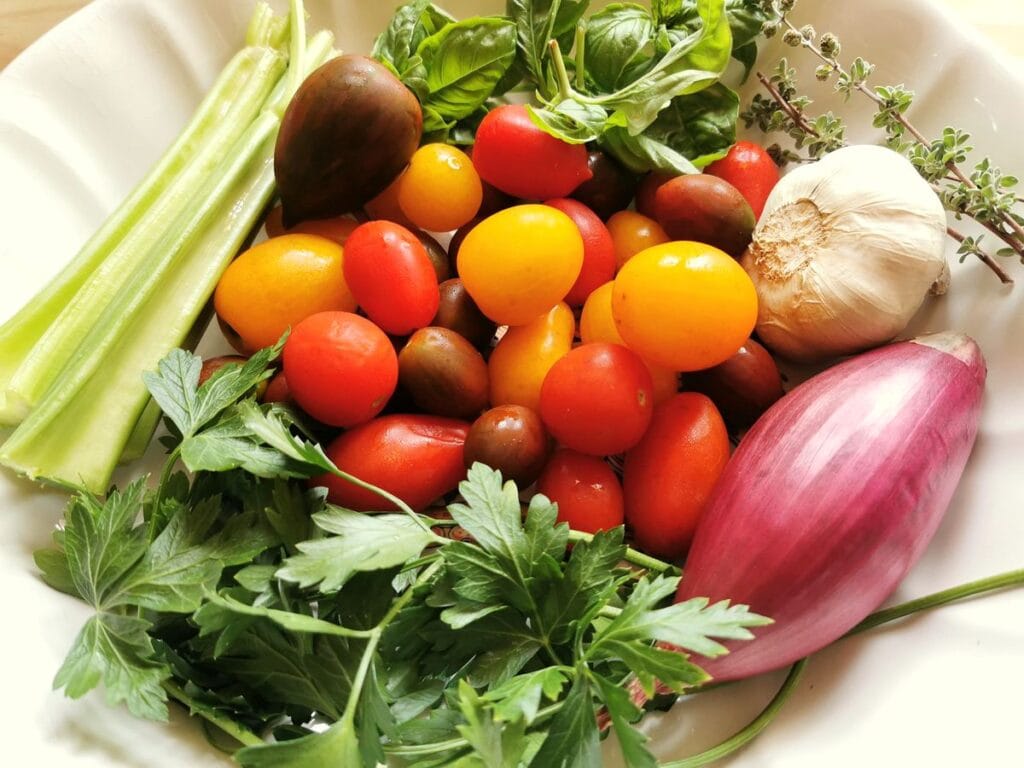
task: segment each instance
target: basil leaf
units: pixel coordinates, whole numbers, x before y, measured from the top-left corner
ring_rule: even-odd
[[[482,106],[514,61],[516,49],[516,26],[510,21],[495,17],[479,17],[448,25],[439,32],[423,40],[416,52],[426,70],[426,83],[428,94],[424,103],[441,117],[459,119],[468,116]]]
[[[743,65],[744,71],[741,84],[745,83],[749,77],[754,67],[758,53],[757,43],[753,41],[734,49],[732,57]]]
[[[727,66],[732,45],[732,37],[724,10],[724,0],[697,0],[697,7],[702,23],[698,31],[687,33],[664,29],[659,34],[659,41],[671,43],[666,53],[648,72],[616,92],[591,99],[592,103],[618,112],[617,119],[623,122],[631,134],[639,134],[650,125],[675,96],[692,93],[707,87],[716,81]]]
[[[634,173],[641,173],[651,170],[659,170],[677,174],[691,174],[701,172],[688,159],[667,145],[644,135],[632,135],[626,128],[619,126],[611,126],[603,133],[599,140],[601,147]]]
[[[527,109],[533,123],[552,136],[571,144],[581,144],[596,140],[604,129],[608,113],[603,108],[590,106],[571,100],[565,100],[549,108],[536,108],[528,105]]]
[[[725,5],[726,14],[733,37],[734,52],[760,37],[764,24],[773,16],[764,9],[765,4],[760,0],[726,0]],[[682,31],[695,31],[702,24],[696,3],[692,0],[656,0],[651,4],[656,23]]]
[[[671,102],[644,134],[648,138],[665,144],[689,159],[695,167],[702,168],[725,155],[736,140],[735,129],[739,111],[739,96],[721,83],[716,84],[697,93],[678,97]]]
[[[684,13],[684,4],[683,0],[652,0],[651,6],[654,19],[659,24],[674,24]]]
[[[414,55],[421,42],[428,37],[436,33],[449,24],[454,23],[455,19],[427,0],[414,0],[397,9],[386,30],[377,37],[371,53],[372,57],[390,66],[402,78],[415,64]]]
[[[615,3],[604,8],[589,19],[586,31],[586,67],[589,78],[602,92],[613,92],[622,85],[625,73],[651,58],[651,53],[645,51],[655,36],[655,23],[650,11],[642,6],[629,3]]]
[[[551,98],[557,90],[550,69],[545,65],[548,55],[549,40],[556,39],[565,52],[571,46],[576,26],[589,6],[589,0],[506,0],[506,16],[516,24],[518,56],[528,78],[534,83],[545,98]]]

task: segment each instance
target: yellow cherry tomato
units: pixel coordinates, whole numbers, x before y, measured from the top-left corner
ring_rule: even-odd
[[[583,262],[584,246],[579,230],[570,217],[555,208],[543,205],[527,204],[505,209],[483,220],[470,231],[459,248],[457,257],[458,271],[466,290],[483,313],[500,325],[522,325],[535,319],[564,299],[579,275]]]
[[[413,154],[408,167],[398,182],[398,202],[403,213],[421,229],[439,232],[455,230],[467,223],[478,213],[482,200],[483,191],[481,181],[470,158],[457,148],[441,143],[423,145]]]
[[[754,286],[744,270],[732,257],[717,248],[697,242],[677,241],[649,248],[630,259],[615,278],[612,297],[612,309],[617,329],[628,346],[642,357],[656,364],[679,371],[696,371],[719,364],[734,354],[750,335],[757,317],[757,299]]]
[[[583,343],[612,343],[627,346],[621,336],[616,326],[612,311],[612,296],[614,281],[609,281],[593,291],[585,302],[580,319],[580,336]],[[679,378],[677,373],[671,369],[643,360],[652,376],[654,401],[657,405],[677,394],[679,387]]]
[[[612,236],[615,248],[617,267],[621,268],[628,260],[638,253],[650,247],[668,242],[670,238],[658,222],[642,214],[629,210],[623,210],[612,215],[607,222],[607,226]]]
[[[491,353],[488,364],[491,406],[517,404],[538,411],[541,387],[550,368],[571,350],[575,331],[575,319],[567,303],[558,303],[546,313],[527,324],[509,328]]]
[[[240,337],[244,348],[250,352],[274,344],[286,330],[312,314],[328,310],[355,311],[356,302],[345,281],[343,273],[343,248],[337,243],[319,236],[302,234],[288,234],[260,243],[239,256],[223,274],[215,290],[214,303],[218,318]]]

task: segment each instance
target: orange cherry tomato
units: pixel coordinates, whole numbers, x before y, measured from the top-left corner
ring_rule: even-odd
[[[753,283],[740,265],[726,253],[707,245],[686,240],[652,247],[633,257],[622,269],[614,281],[612,311],[618,331],[628,346],[642,357],[656,364],[678,371],[696,371],[716,365],[731,357],[749,337],[757,317],[757,298]]]
[[[706,502],[729,458],[730,446],[725,424],[711,400],[702,394],[685,392],[656,407],[649,428],[639,443],[626,453],[623,472],[623,487],[626,519],[640,548],[658,557],[677,560],[684,555],[689,546]]]
[[[215,290],[214,303],[219,319],[241,337],[243,348],[251,352],[274,344],[286,330],[313,314],[329,310],[354,311],[357,303],[346,282],[343,271],[344,249],[335,242],[314,235],[290,234],[268,240],[253,247],[239,256],[223,274]]]
[[[564,299],[580,274],[584,258],[584,245],[579,229],[568,215],[549,206],[530,204],[505,209],[483,220],[469,231],[458,250],[457,270],[467,291],[482,312],[498,324],[515,326],[531,322]]]
[[[477,215],[481,205],[483,193],[481,181],[469,157],[457,148],[445,144],[435,143],[422,146],[412,156],[409,166],[398,181],[398,202],[403,213],[420,228],[436,232],[445,232],[458,229]]]
[[[609,281],[592,292],[584,305],[580,319],[580,337],[584,344],[604,342],[626,346],[615,324],[612,312],[612,291],[614,283]],[[676,394],[679,388],[679,378],[676,372],[668,368],[654,364],[644,360],[653,381],[653,397],[655,405],[663,402]]]
[[[607,221],[607,227],[613,239],[617,267],[621,269],[628,260],[638,253],[653,246],[669,242],[670,238],[658,222],[647,216],[633,211],[625,210],[615,214]]]
[[[542,385],[547,374],[555,363],[571,350],[576,322],[571,310],[565,303],[559,303],[546,313],[528,324],[509,328],[492,352],[489,361],[490,399],[493,406],[508,404],[523,405],[538,412]]]
[[[402,177],[401,173],[387,188],[376,197],[365,204],[364,209],[367,215],[373,220],[385,220],[399,224],[409,229],[416,229],[416,226],[402,210],[399,201],[399,192]]]
[[[289,229],[285,229],[283,222],[283,207],[279,205],[270,210],[265,221],[265,226],[268,237],[272,238],[287,234],[307,234],[320,236],[343,245],[353,230],[358,227],[360,222],[348,215],[339,216],[334,218],[305,221],[300,223]]]

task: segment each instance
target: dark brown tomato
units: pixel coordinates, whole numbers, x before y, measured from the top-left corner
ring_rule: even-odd
[[[225,338],[232,348],[243,355],[251,354],[254,350],[248,350],[237,331],[230,325],[223,320],[219,315],[215,315],[220,330]]]
[[[429,234],[421,230],[415,229],[413,232],[423,245],[432,264],[437,275],[438,284],[444,281],[451,277],[451,267],[447,253],[438,241]]]
[[[518,405],[501,405],[486,411],[473,423],[467,436],[465,447],[465,464],[468,469],[475,462],[480,462],[500,471],[505,479],[513,480],[521,490],[536,481],[545,465],[550,452],[551,442],[538,414],[530,408]]]
[[[636,191],[635,204],[636,211],[651,218],[655,218],[655,196],[659,188],[668,181],[677,177],[677,175],[662,171],[651,171],[640,180]]]
[[[751,205],[734,186],[717,177],[701,174],[677,176],[658,187],[654,200],[654,217],[673,240],[695,241],[716,247],[736,258],[742,255],[751,241],[756,221]]]
[[[433,415],[470,419],[474,418],[488,405],[489,381],[487,365],[480,353],[464,337],[452,330],[440,327],[425,327],[413,333],[399,355],[399,384],[410,393],[419,408]]]
[[[454,278],[445,281],[439,286],[440,298],[439,307],[431,325],[450,329],[461,335],[477,348],[484,349],[488,347],[496,332],[496,324],[484,315],[470,297],[460,279]]]
[[[593,175],[591,179],[584,182],[574,190],[570,197],[579,201],[590,208],[604,221],[616,212],[627,208],[632,200],[637,188],[638,180],[636,176],[614,159],[600,150],[596,149],[588,153],[588,165]]]
[[[474,228],[483,220],[484,216],[479,216],[472,219],[457,230],[453,235],[449,243],[448,252],[449,261],[455,271],[455,275],[458,276],[457,267],[457,260],[458,252],[464,240],[469,233]]]
[[[685,388],[706,394],[715,403],[728,426],[735,430],[748,428],[773,404],[784,395],[780,373],[774,359],[762,345],[750,339],[732,357],[715,367],[685,376]]]

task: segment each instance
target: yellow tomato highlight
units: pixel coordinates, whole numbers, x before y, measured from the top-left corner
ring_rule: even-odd
[[[474,217],[480,209],[483,192],[482,184],[470,158],[460,150],[445,144],[436,143],[422,146],[414,154],[407,169],[398,182],[398,203],[403,213],[419,228],[436,232],[445,232],[457,229]]]
[[[466,290],[484,315],[500,325],[522,325],[536,319],[564,298],[577,279],[583,263],[584,249],[582,238],[576,224],[564,213],[549,206],[530,204],[505,209],[485,219],[470,231],[457,251],[458,272]]]
[[[658,222],[642,214],[629,210],[625,210],[613,214],[606,223],[614,243],[617,267],[621,268],[628,260],[638,253],[650,247],[669,242],[670,238]]]
[[[748,275],[733,258],[719,249],[698,242],[678,241],[649,248],[630,259],[615,278],[612,296],[612,310],[617,329],[628,346],[645,359],[676,371],[696,371],[719,364],[736,352],[753,330],[757,315],[756,291]]]
[[[527,324],[509,328],[491,353],[488,364],[491,406],[510,404],[520,405],[539,411],[541,386],[548,372],[555,363],[570,351],[575,333],[575,317],[566,303],[559,303],[544,314]]]
[[[285,331],[310,315],[329,310],[355,311],[356,303],[343,277],[343,247],[335,242],[315,235],[289,234],[268,240],[253,247],[239,256],[223,274],[215,290],[214,301],[217,316],[240,336],[245,349],[251,352],[275,343]]]

